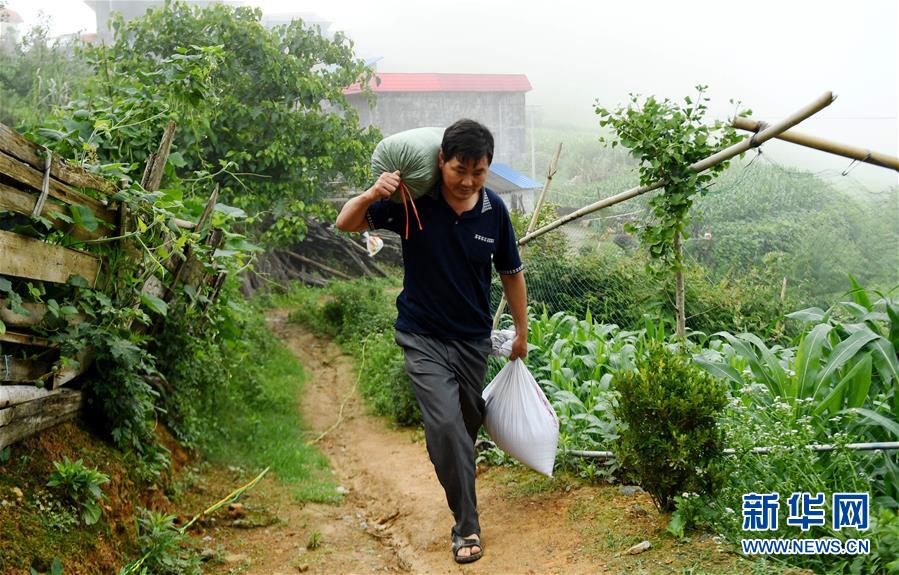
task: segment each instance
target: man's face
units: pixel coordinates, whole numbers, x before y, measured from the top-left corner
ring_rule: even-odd
[[[441,151],[438,157],[438,166],[441,172],[443,189],[448,198],[458,201],[463,201],[478,193],[486,181],[489,165],[487,157],[485,156],[476,161],[463,162],[455,157],[446,162]]]

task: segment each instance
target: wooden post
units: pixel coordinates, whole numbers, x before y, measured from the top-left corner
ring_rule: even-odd
[[[170,120],[165,129],[158,150],[149,156],[141,184],[146,191],[153,192],[159,189],[173,139],[176,126],[174,122]],[[132,251],[142,256],[138,250],[132,250],[133,245],[130,241],[122,247],[130,253]],[[134,329],[141,333],[146,333],[148,326],[141,325]],[[136,309],[142,304],[138,297],[130,306]],[[143,265],[141,262],[138,268],[139,274],[143,273]],[[132,327],[133,320],[129,320],[126,330]],[[124,229],[128,227],[127,222],[123,222],[120,227]],[[121,212],[119,217],[126,218],[127,212]],[[145,286],[141,286],[142,294]]]
[[[165,301],[170,301],[174,296],[177,283],[181,278],[186,266],[190,264],[192,252],[190,244],[187,244],[184,249],[182,259],[179,263],[177,268],[162,297]],[[204,226],[210,218],[219,195],[219,186],[216,185],[206,204],[204,209],[194,229],[197,233],[202,235]]]
[[[676,332],[679,339],[684,340],[685,336],[685,293],[683,263],[683,250],[681,233],[678,229],[675,234],[674,241],[674,247],[677,266],[675,275],[676,283],[676,303],[675,301],[677,321]]]
[[[151,192],[158,190],[161,183],[174,135],[176,125],[174,121],[170,121],[164,131],[158,150],[149,157],[142,180],[141,184],[144,189]]]

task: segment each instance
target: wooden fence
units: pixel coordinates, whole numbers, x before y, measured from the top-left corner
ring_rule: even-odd
[[[30,218],[41,217],[62,233],[77,240],[96,240],[104,238],[117,243],[132,261],[142,261],[144,254],[124,237],[135,222],[125,205],[111,200],[118,186],[54,155],[0,123],[0,214],[7,212]],[[44,303],[22,303],[27,313],[15,313],[0,296],[0,319],[6,328],[0,332],[0,449],[44,429],[77,416],[82,403],[81,391],[62,388],[82,375],[91,365],[91,349],[84,349],[77,358],[78,364],[61,361],[58,345],[40,335],[40,326],[49,312]],[[78,284],[96,288],[100,279],[114,274],[102,256],[90,252],[52,244],[3,229],[8,218],[0,218],[0,278],[67,284],[79,276]],[[199,292],[205,289],[210,299],[215,299],[224,279],[224,272],[207,267],[194,255],[195,247],[188,243],[180,253],[164,262],[163,279],[152,274],[140,290],[168,302],[174,297],[176,284],[188,284]],[[141,184],[148,191],[158,191],[175,131],[175,124],[169,124],[162,137],[158,151],[149,158]],[[223,232],[217,229],[205,230],[218,197],[217,188],[212,194],[200,219],[196,222],[176,220],[178,226],[199,232],[200,240],[215,249],[222,240]],[[73,210],[89,210],[99,224],[93,231],[70,222]],[[87,321],[83,314],[72,314],[65,317],[70,324]],[[136,330],[152,329],[134,325]]]

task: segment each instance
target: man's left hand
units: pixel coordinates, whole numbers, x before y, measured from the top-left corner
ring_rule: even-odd
[[[512,345],[512,350],[509,358],[510,360],[519,359],[525,359],[528,353],[527,332],[519,334],[517,332]]]

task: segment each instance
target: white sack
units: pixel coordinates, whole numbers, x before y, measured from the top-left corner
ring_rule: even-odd
[[[486,402],[485,429],[499,448],[525,465],[547,476],[552,476],[559,435],[559,421],[552,407],[532,375],[520,358],[507,363],[484,390],[483,395]]]

